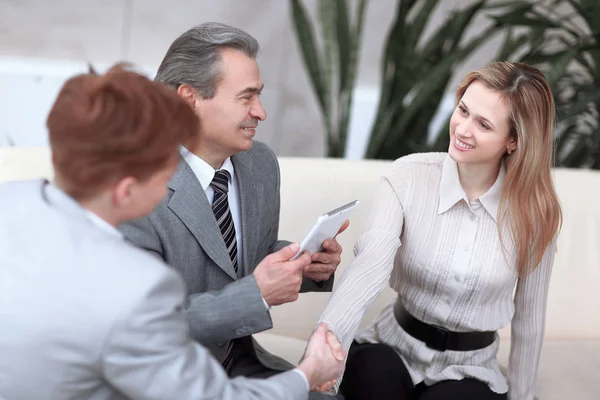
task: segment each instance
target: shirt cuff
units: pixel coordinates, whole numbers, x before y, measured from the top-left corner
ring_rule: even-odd
[[[303,380],[306,384],[306,389],[308,393],[310,390],[310,386],[308,380],[308,379],[306,376],[300,369],[296,368],[291,371],[297,372],[297,373],[302,376]]]
[[[268,312],[271,308],[272,307],[268,305],[268,304],[262,295],[261,294],[261,299],[262,299],[266,309]]]

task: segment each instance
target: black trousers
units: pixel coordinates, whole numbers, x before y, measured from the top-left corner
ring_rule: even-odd
[[[443,381],[429,387],[422,383],[415,386],[405,365],[395,351],[388,346],[381,344],[360,344],[354,341],[348,353],[346,368],[340,390],[346,400],[367,400],[371,399],[384,400],[452,400],[456,399],[465,400],[507,400],[507,394],[498,394],[490,390],[486,383],[473,379],[453,380]]]

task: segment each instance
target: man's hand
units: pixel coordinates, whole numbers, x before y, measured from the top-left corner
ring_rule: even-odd
[[[345,354],[340,343],[335,337],[335,335],[327,330],[326,324],[321,323],[311,337],[309,341],[303,357],[298,367],[306,376],[308,379],[311,390],[320,391],[324,392],[330,390],[333,386],[336,380],[342,372],[344,368]]]
[[[292,261],[288,261],[299,251],[299,243],[293,243],[277,252],[269,255],[263,259],[255,269],[253,273],[262,296],[270,307],[290,302],[297,300],[302,282],[302,272],[304,268],[310,264],[310,257],[307,252]]]
[[[341,258],[342,248],[336,240],[337,235],[338,235],[347,229],[349,225],[349,221],[347,220],[333,239],[324,241],[323,244],[324,251],[322,252],[314,253],[311,258],[312,263],[304,269],[303,277],[311,279],[317,282],[328,280],[336,270],[340,262]]]

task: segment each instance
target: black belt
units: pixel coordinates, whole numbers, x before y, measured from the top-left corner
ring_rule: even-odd
[[[406,310],[398,297],[394,307],[394,315],[399,325],[411,336],[425,343],[430,348],[439,351],[451,350],[454,351],[470,351],[482,349],[492,344],[495,339],[495,331],[471,332],[456,332],[450,331],[442,327],[428,324],[417,319]]]

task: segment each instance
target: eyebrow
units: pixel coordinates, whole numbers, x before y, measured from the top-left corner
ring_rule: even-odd
[[[495,129],[495,125],[488,119],[480,115],[476,115],[478,118],[486,122],[490,125]],[[461,105],[466,109],[469,110],[468,106],[465,104],[463,100],[462,100],[458,103]]]
[[[264,83],[260,88],[256,87],[248,87],[238,93],[237,96],[240,96],[248,94],[256,94],[261,92],[264,88]]]

